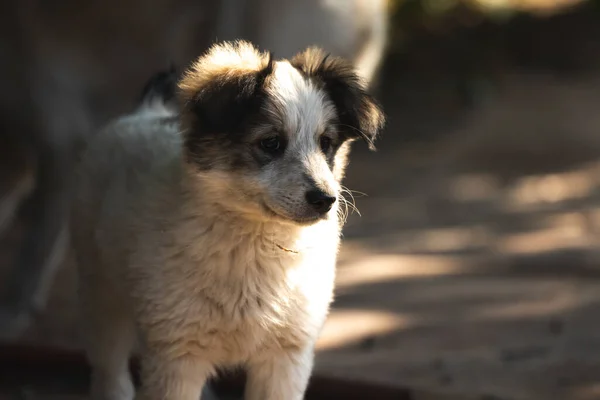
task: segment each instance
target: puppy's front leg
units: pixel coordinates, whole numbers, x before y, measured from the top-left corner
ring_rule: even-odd
[[[308,346],[300,350],[287,352],[283,351],[270,354],[251,361],[248,366],[246,387],[245,392],[245,400],[302,400],[312,371],[314,355],[313,352],[313,346]]]
[[[211,364],[195,357],[189,356],[184,356],[173,360],[173,359],[167,361],[163,358],[151,357],[146,357],[142,362],[142,366],[141,387],[136,396],[136,400],[199,400],[203,387],[208,379],[213,373],[214,370]]]

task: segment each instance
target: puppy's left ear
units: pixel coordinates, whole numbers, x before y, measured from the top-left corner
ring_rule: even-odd
[[[291,61],[292,65],[310,79],[317,81],[325,90],[336,108],[342,131],[350,138],[360,138],[366,141],[371,150],[375,150],[374,141],[385,124],[385,116],[379,104],[366,90],[366,85],[358,75],[352,64],[342,58],[330,56],[321,49],[313,47],[295,56]]]

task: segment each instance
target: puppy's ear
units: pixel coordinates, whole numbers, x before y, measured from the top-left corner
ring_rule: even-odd
[[[366,141],[371,149],[375,149],[374,140],[385,124],[385,117],[381,108],[372,96],[367,93],[365,83],[360,79],[352,65],[342,58],[330,56],[318,48],[312,47],[295,56],[291,61],[292,65],[301,71],[308,77],[322,84],[325,90],[336,108],[342,129],[349,138],[360,138]]]
[[[227,134],[236,132],[250,115],[257,112],[260,108],[264,99],[264,81],[273,71],[273,61],[270,54],[260,52],[248,42],[242,41],[220,43],[213,46],[188,69],[179,83],[179,100],[181,104],[183,121],[189,136],[201,136],[207,134]]]

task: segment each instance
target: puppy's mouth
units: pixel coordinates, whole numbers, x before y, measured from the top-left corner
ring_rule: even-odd
[[[277,219],[282,220],[300,225],[310,225],[326,218],[328,214],[309,216],[308,217],[290,216],[285,214],[277,211],[272,207],[268,205],[265,201],[261,201],[261,205],[266,214]]]

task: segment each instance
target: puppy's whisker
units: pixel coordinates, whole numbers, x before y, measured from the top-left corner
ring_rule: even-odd
[[[368,196],[366,193],[354,190],[352,190],[346,187],[343,187],[344,190],[349,192],[355,197],[364,197]]]
[[[368,135],[364,132],[358,128],[350,125],[344,124],[336,124],[336,126],[341,127],[348,129],[350,129],[358,133],[359,137],[366,141],[369,147],[370,148],[374,149],[375,148],[373,139]]]
[[[341,202],[343,202],[344,203],[347,210],[347,214],[349,214],[348,211],[349,208],[352,212],[356,212],[359,216],[362,216],[359,210],[356,205],[354,196],[353,191],[344,186],[341,186],[341,191],[340,196]],[[346,199],[346,195],[350,198],[348,199],[347,197]]]
[[[360,213],[354,204],[341,194],[340,194],[339,198],[341,206],[338,211],[341,222],[344,223],[348,220],[347,219],[352,212],[357,212],[360,216]]]
[[[347,187],[343,185],[341,185],[341,187],[344,192],[348,192],[353,194],[354,195],[364,196],[368,196],[366,193],[355,190],[350,189]]]
[[[343,225],[346,221],[348,216],[348,204],[346,199],[341,196],[340,195],[339,201],[340,199],[340,204],[344,206],[343,207],[339,207],[337,211],[339,219]]]

